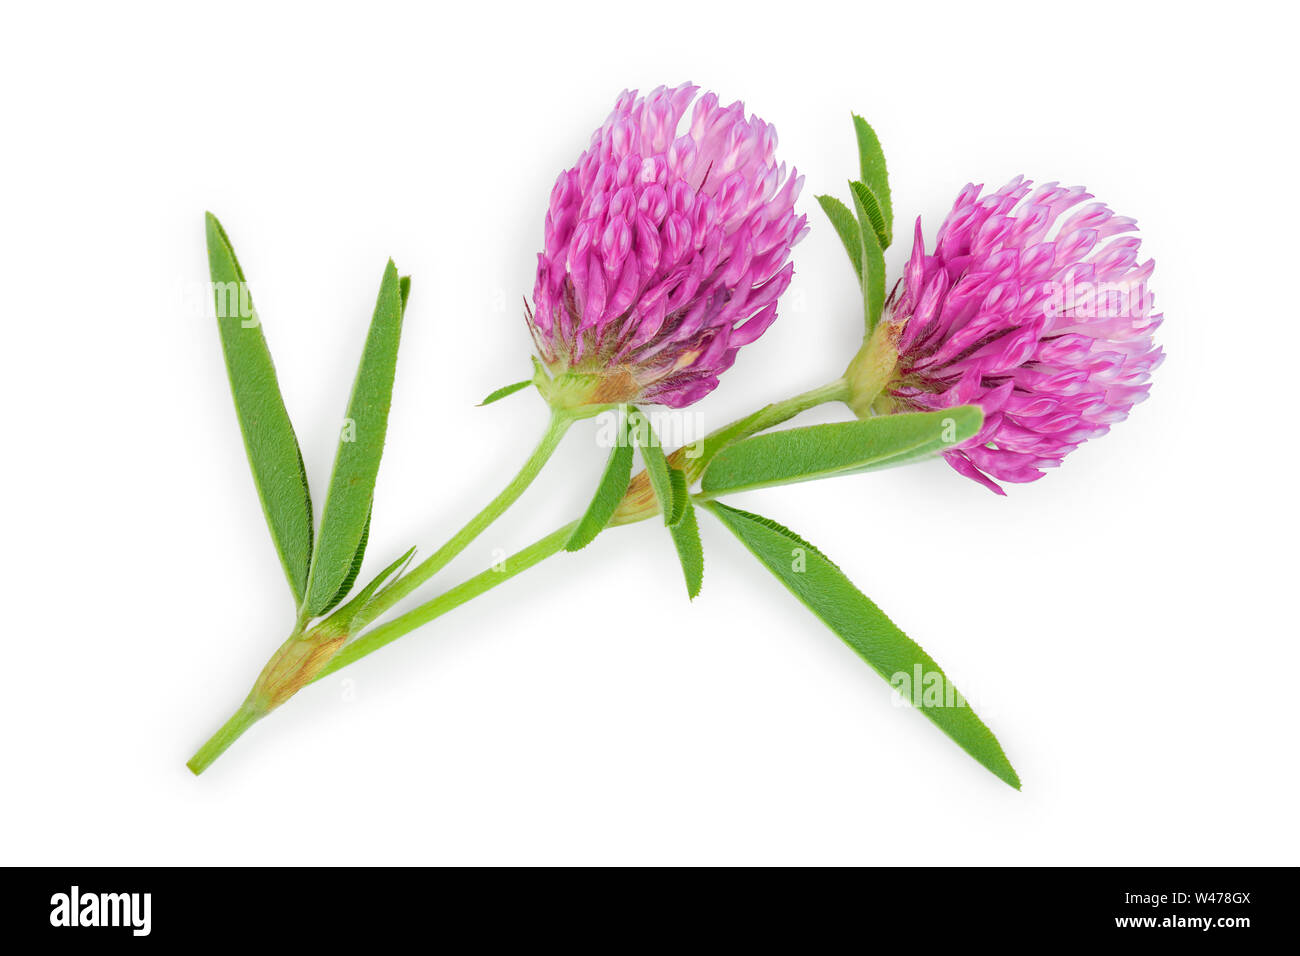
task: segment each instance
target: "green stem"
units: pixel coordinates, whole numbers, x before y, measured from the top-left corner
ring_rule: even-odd
[[[579,522],[575,521],[547,535],[508,558],[426,603],[362,635],[343,647],[320,672],[315,679],[320,679],[375,651],[394,640],[478,596],[562,550]]]
[[[577,524],[576,520],[547,535],[498,564],[412,610],[358,637],[343,647],[318,674],[317,679],[331,674],[488,591],[561,551]],[[848,384],[841,379],[765,407],[706,436],[701,454],[687,460],[688,480],[697,479],[710,459],[726,445],[782,423],[809,409],[831,401],[845,401],[848,395]],[[622,522],[626,524],[650,518],[654,512],[649,511]]]
[[[317,665],[313,657],[318,645],[298,647],[292,643],[302,637],[307,620],[302,612],[291,637],[268,664],[249,698],[222,728],[200,748],[187,764],[197,776],[258,720],[282,701],[278,696],[268,705],[258,693],[260,685],[267,681],[288,700],[302,685],[334,670],[486,590],[562,547],[565,539],[549,551],[531,556],[528,548],[519,554],[520,564],[507,573],[487,572],[401,617],[378,628],[342,649],[325,669],[306,676]],[[579,419],[591,417],[613,406],[592,405],[574,409],[554,408],[542,438],[519,472],[491,502],[470,520],[437,551],[367,603],[364,611],[348,620],[347,625],[354,632],[392,608],[456,557],[523,494],[555,451],[570,426]],[[330,625],[338,623],[334,617],[318,624],[309,635],[324,641],[344,632]],[[537,544],[550,548],[550,536]],[[348,604],[337,613],[348,612]]]
[[[342,647],[311,679],[311,683],[333,673],[482,594],[561,551],[578,523],[572,522],[542,538],[499,563],[429,601],[361,635]],[[380,594],[367,606],[364,619],[352,623],[357,628],[387,611],[449,563],[520,497],[552,455],[573,421],[596,414],[609,406],[590,406],[579,409],[555,409],[540,443],[511,482],[440,549]],[[699,454],[683,463],[690,481],[697,480],[710,459],[724,446],[779,424],[819,404],[848,399],[848,385],[842,379],[767,406],[708,435]],[[200,749],[187,764],[197,776],[269,710],[250,699]],[[647,511],[623,522],[629,523],[650,517],[655,512]],[[291,640],[300,635],[304,622],[300,621]]]
[[[187,766],[196,776],[200,774],[210,765],[236,740],[266,713],[246,700],[240,708],[187,762]]]
[[[579,416],[568,410],[554,410],[541,440],[521,469],[499,494],[434,553],[376,596],[367,606],[363,616],[353,622],[353,627],[360,627],[380,616],[414,591],[457,556],[512,505],[530,485],[553,454],[569,427]]]

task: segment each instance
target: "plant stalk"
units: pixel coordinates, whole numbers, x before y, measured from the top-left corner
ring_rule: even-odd
[[[301,612],[293,633],[268,662],[243,705],[186,764],[197,776],[258,720],[316,678],[349,636],[340,618],[328,618],[306,631],[307,620]],[[600,412],[601,408],[576,410],[553,409],[545,432],[529,458],[502,491],[430,557],[372,599],[363,611],[347,622],[353,633],[394,606],[457,556],[522,495],[554,453],[573,421]],[[385,628],[378,628],[374,633],[382,634]]]
[[[187,762],[187,766],[197,777],[220,756],[224,753],[226,749],[266,713],[249,701],[245,702],[240,708]]]
[[[489,569],[402,615],[356,638],[344,646],[317,675],[319,679],[335,672],[482,594],[561,551],[578,523],[574,521],[554,531]],[[712,457],[727,445],[784,422],[811,408],[833,401],[846,401],[848,385],[841,379],[765,407],[706,436],[702,454],[689,459],[688,481],[696,480]],[[618,523],[628,524],[644,520],[659,514],[656,500],[651,506],[626,513]],[[646,480],[643,472],[636,479]]]
[[[457,556],[512,505],[532,483],[555,451],[570,426],[578,418],[568,410],[552,410],[550,420],[541,440],[520,470],[502,491],[434,553],[373,598],[359,619],[354,622],[354,627],[362,627],[390,609],[418,588]]]
[[[493,588],[561,551],[579,523],[574,521],[554,531],[504,560],[420,606],[362,635],[343,647],[319,673],[315,679],[320,679],[346,666]]]
[[[328,676],[562,551],[576,526],[576,520],[556,530],[499,563],[409,611],[347,642],[313,673],[295,672],[305,680],[295,685],[285,699],[302,686]],[[599,413],[606,406],[590,406],[579,409],[554,409],[543,437],[518,473],[502,491],[430,557],[380,593],[368,604],[363,617],[352,621],[354,631],[393,607],[449,563],[517,500],[538,475],[574,421]],[[827,402],[848,400],[849,385],[843,378],[768,406],[706,435],[699,454],[689,458],[681,448],[670,456],[686,473],[688,484],[698,479],[713,456],[725,446],[782,423],[807,410]],[[271,710],[255,688],[243,705],[196,753],[187,765],[197,776],[249,728]],[[613,524],[633,523],[658,515],[658,505],[652,495],[647,503],[634,502],[631,508],[621,508]],[[267,668],[274,671],[275,661],[295,642],[311,642],[318,631],[321,637],[340,638],[329,631],[329,619],[303,635],[302,623]],[[648,483],[643,472],[634,479],[624,504],[637,498],[636,485]]]

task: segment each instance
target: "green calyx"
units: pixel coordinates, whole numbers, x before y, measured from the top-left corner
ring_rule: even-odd
[[[630,368],[622,365],[581,367],[562,370],[553,374],[534,357],[534,372],[533,383],[552,409],[558,412],[579,412],[574,417],[582,418],[619,405],[636,401],[640,397],[641,386]]]
[[[848,387],[848,396],[844,401],[860,420],[882,412],[882,405],[888,402],[885,390],[898,378],[898,356],[897,343],[902,327],[884,320],[864,339],[863,344],[846,369],[844,379]]]

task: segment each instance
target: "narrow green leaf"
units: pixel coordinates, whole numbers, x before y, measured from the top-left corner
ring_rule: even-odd
[[[627,490],[630,480],[633,455],[632,440],[628,433],[626,417],[620,412],[618,436],[614,447],[609,456],[605,470],[592,501],[565,546],[566,551],[574,552],[582,549],[592,541],[608,523]]]
[[[252,307],[244,275],[227,235],[215,216],[206,213],[206,236],[217,321],[234,402],[250,467],[271,535],[296,602],[300,606],[305,595],[313,541],[313,520],[309,489],[299,445],[282,398],[274,368],[257,313]]]
[[[884,153],[876,133],[863,118],[854,114],[853,119],[858,147],[861,179],[878,204],[881,228],[878,232],[882,249],[887,249],[892,241],[892,225],[893,219],[892,202]]]
[[[673,486],[670,475],[670,469],[660,443],[648,418],[636,406],[629,406],[628,411],[629,428],[641,452],[650,484],[660,505],[665,525],[669,525],[675,513]]]
[[[327,614],[343,600],[351,590],[359,574],[365,555],[373,512],[373,495],[361,538],[355,551],[349,572],[332,599],[319,612],[320,616]],[[399,277],[399,290],[403,319],[410,292],[410,276]]]
[[[885,216],[880,204],[879,200],[866,185],[856,181],[855,191],[860,198],[862,211],[867,217],[863,224],[863,228],[869,228],[873,231],[882,250],[888,247],[890,238]]]
[[[387,266],[350,399],[322,519],[319,537],[309,576],[306,604],[311,614],[317,615],[330,604],[352,570],[369,520],[376,477],[382,455],[390,407],[403,314],[402,288],[395,265],[390,260]]]
[[[885,267],[881,243],[872,225],[868,204],[874,201],[869,190],[861,182],[850,182],[850,187],[861,226],[860,233],[862,256],[862,278],[867,334],[871,333],[880,319],[885,298]]]
[[[679,523],[682,519],[685,507],[690,503],[690,496],[686,479],[684,472],[680,469],[670,466],[670,472],[671,492],[673,504],[671,515],[667,523],[670,527]]]
[[[330,601],[319,613],[323,615],[330,613],[350,592],[358,576],[365,556],[373,513],[373,495],[371,506],[366,518],[366,522],[349,571],[339,589]],[[399,277],[399,289],[403,318],[409,297],[410,287],[410,276]],[[408,555],[414,551],[413,547]]]
[[[351,566],[344,580],[335,594],[325,607],[319,611],[320,616],[327,614],[343,600],[351,590],[359,574],[364,558],[367,545],[373,511],[373,500],[371,510],[367,517],[361,539],[354,554]]]
[[[975,436],[982,425],[983,415],[979,406],[967,405],[937,411],[886,415],[857,421],[800,427],[757,435],[724,448],[711,461],[702,478],[701,489],[712,498],[724,494],[848,474],[855,474],[904,464],[935,455]]]
[[[819,550],[793,532],[769,519],[710,501],[705,505],[777,579],[880,675],[898,690],[908,690],[908,700],[985,768],[1014,788],[1020,789],[1020,780],[993,733],[976,715],[937,664],[920,646],[910,639]]]
[[[669,528],[682,566],[689,598],[693,600],[700,593],[703,571],[703,555],[695,509],[688,499],[682,509],[680,519]]]
[[[852,212],[838,199],[829,195],[823,195],[816,198],[835,230],[844,247],[860,283],[862,276],[862,252],[860,228]]]
[[[385,582],[395,576],[400,577],[401,572],[417,550],[413,547],[384,569],[363,588],[342,608],[334,615],[344,633],[351,632],[366,608],[371,599]]]
[[[372,596],[369,604],[373,604],[401,580],[405,576],[408,566],[411,562],[416,550],[413,546],[403,557],[402,564],[386,583]],[[370,620],[368,604],[366,621]]]
[[[478,407],[486,406],[523,389],[534,383],[531,378],[501,387],[492,392],[479,403]]]

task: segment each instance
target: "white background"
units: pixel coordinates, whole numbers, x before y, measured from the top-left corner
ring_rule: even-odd
[[[867,863],[1296,864],[1296,391],[1294,10],[1284,5],[714,4],[680,4],[386,5],[11,5],[0,29],[0,263],[4,284],[4,689],[0,696],[0,856],[5,863]],[[300,694],[196,780],[183,762],[231,711],[291,623],[291,603],[249,478],[207,300],[202,211],[213,209],[228,228],[256,296],[320,506],[348,390],[386,256],[415,277],[365,576],[413,543],[427,554],[503,483],[538,436],[546,414],[532,392],[481,410],[473,404],[494,387],[527,375],[530,344],[522,318],[551,182],[576,157],[620,90],[687,79],[737,99],[779,127],[782,156],[808,176],[803,203],[812,223],[781,318],[695,410],[703,429],[838,375],[860,336],[853,276],[812,195],[844,188],[856,165],[849,110],[868,116],[888,152],[900,240],[887,256],[897,275],[915,214],[933,231],[962,184],[1027,176],[1081,183],[1142,225],[1169,357],[1146,405],[1043,480],[998,498],[939,463],[740,497],[815,541],[942,664],[999,736],[1025,783],[1019,794],[997,781],[918,715],[892,705],[888,688],[705,515],[705,591],[689,605],[666,534],[653,522],[609,533],[581,555],[559,557],[351,669]],[[588,422],[520,505],[427,588],[428,597],[577,514],[604,462]]]

